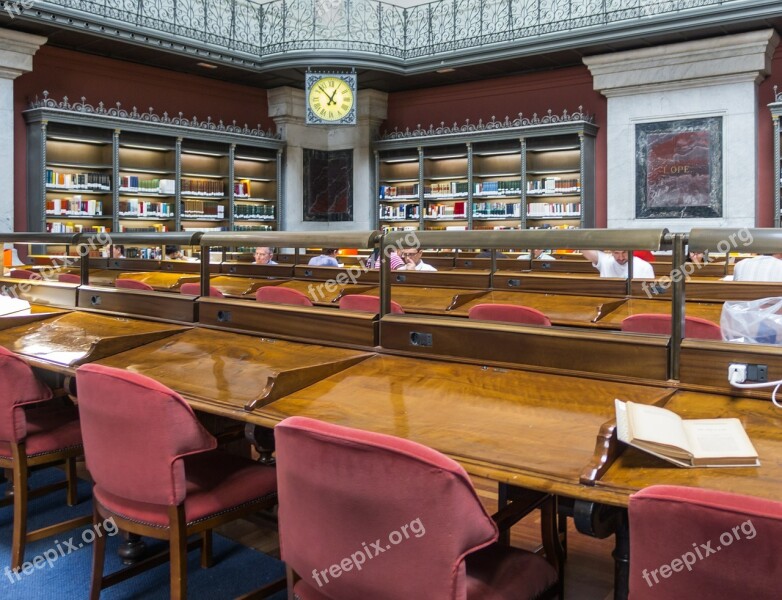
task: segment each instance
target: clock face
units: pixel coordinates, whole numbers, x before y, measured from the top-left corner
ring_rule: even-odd
[[[308,98],[309,107],[316,117],[325,122],[336,122],[347,116],[354,107],[355,97],[350,85],[344,80],[338,77],[326,76],[315,80],[311,85]]]

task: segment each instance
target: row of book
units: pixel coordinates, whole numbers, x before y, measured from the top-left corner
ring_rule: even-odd
[[[52,216],[103,216],[102,201],[94,199],[85,199],[79,195],[75,195],[71,198],[47,199],[46,202],[45,214]]]
[[[477,202],[473,204],[473,216],[479,217],[488,216],[496,216],[519,217],[521,214],[520,203],[512,202]]]
[[[394,198],[399,198],[403,199],[415,197],[418,197],[418,193],[419,187],[417,183],[416,184],[388,186],[380,186],[379,191],[379,199]]]
[[[150,201],[136,199],[120,200],[118,206],[118,215],[121,217],[146,217],[173,218],[174,214],[173,205],[169,203]]]
[[[123,232],[139,233],[144,232],[166,232],[170,230],[167,225],[163,224],[149,224],[151,225],[137,226],[120,226],[120,231]],[[127,258],[131,258],[126,254]]]
[[[242,181],[234,183],[234,196],[237,198],[251,198],[251,186],[249,181]]]
[[[90,225],[84,225],[80,223],[54,221],[56,222],[46,222],[46,231],[49,233],[104,233],[112,231],[110,227]]]
[[[237,219],[274,219],[274,204],[257,204],[253,205],[249,204],[237,204],[234,208],[234,214]]]
[[[249,226],[243,225],[241,226],[235,226],[234,230],[239,231],[272,231],[274,228],[270,225],[257,225]]]
[[[380,219],[419,219],[419,204],[409,204],[385,205],[379,206],[379,213]]]
[[[528,216],[579,216],[581,211],[581,202],[556,203],[544,202],[535,202],[527,204],[527,210]]]
[[[482,196],[491,195],[516,195],[521,193],[521,179],[515,179],[513,180],[485,181],[476,183],[475,186],[474,195]]]
[[[143,193],[154,193],[170,195],[175,194],[176,181],[172,179],[163,179],[155,178],[141,179],[137,176],[124,176],[120,178],[120,192]]]
[[[580,193],[580,184],[578,179],[544,178],[546,179],[528,181],[527,186],[527,193],[530,194],[569,193]]]
[[[211,217],[218,218],[225,218],[225,207],[221,204],[214,202],[207,202],[199,200],[182,200],[182,215],[185,216]]]
[[[47,188],[51,188],[75,190],[102,191],[111,191],[111,176],[107,174],[91,172],[81,173],[65,173],[56,171],[52,169],[46,169],[45,174],[45,183]]]
[[[425,217],[450,218],[466,218],[465,207],[465,202],[461,201],[447,204],[429,204],[426,208]]]
[[[207,179],[197,179],[183,178],[181,181],[181,194],[205,196],[212,197],[221,197],[225,195],[224,185],[221,180]]]

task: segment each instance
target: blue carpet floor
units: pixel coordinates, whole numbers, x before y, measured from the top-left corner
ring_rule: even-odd
[[[25,560],[31,562],[38,556],[49,558],[49,562],[38,560],[39,568],[28,568],[28,573],[13,574],[10,570],[10,555],[12,528],[12,507],[0,507],[0,599],[39,600],[43,599],[82,600],[88,598],[92,556],[91,539],[92,526],[77,529],[26,545]],[[283,562],[246,547],[214,534],[214,567],[202,570],[199,565],[200,551],[190,551],[188,563],[188,598],[214,600],[235,598],[285,574]],[[32,501],[28,512],[30,530],[80,515],[91,514],[90,485],[80,481],[79,490],[80,505],[70,508],[65,503],[65,491],[61,490]],[[101,598],[106,600],[137,599],[164,600],[169,597],[169,564],[165,564],[103,591]],[[118,534],[107,538],[106,565],[105,573],[112,572],[122,567],[116,551],[122,537]],[[64,478],[62,471],[55,469],[34,472],[29,480],[32,489]],[[148,547],[152,553],[162,547],[159,542],[145,538]],[[284,600],[286,595],[284,591],[273,596],[274,600]],[[4,491],[6,484],[1,484],[0,491]],[[110,524],[107,532],[115,530]]]

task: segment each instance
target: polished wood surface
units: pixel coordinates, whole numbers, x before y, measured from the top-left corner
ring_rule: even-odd
[[[5,277],[0,277],[0,294],[20,298],[34,304],[40,304],[70,308],[77,306],[77,288],[74,284],[60,283],[56,281],[38,280],[22,280]]]
[[[393,285],[391,289],[391,299],[400,304],[406,313],[431,314],[446,314],[465,305],[470,302],[485,296],[486,291],[482,290],[439,287],[425,287]],[[366,294],[378,295],[380,291],[370,291]]]
[[[494,290],[454,310],[453,314],[466,316],[470,308],[479,304],[490,303],[521,305],[537,309],[549,317],[553,324],[587,327],[600,327],[617,328],[605,324],[605,315],[623,300],[607,296],[585,296],[515,291],[504,291]]]
[[[486,270],[467,270],[433,271],[396,270],[391,272],[391,283],[433,287],[467,288],[484,290],[490,288],[490,272]]]
[[[580,295],[609,296],[625,296],[627,289],[626,281],[621,279],[607,278],[600,278],[597,272],[593,274],[580,273],[576,275],[565,273],[546,273],[538,272],[522,273],[506,271],[499,271],[494,274],[492,287],[497,290],[507,290],[538,291],[554,293],[568,293]]]
[[[284,341],[220,331],[197,328],[100,360],[100,364],[121,368],[151,377],[182,394],[196,408],[217,414],[241,419],[245,411],[252,410],[358,363],[372,355],[366,352]]]
[[[491,479],[579,497],[591,491],[578,483],[580,473],[593,455],[597,433],[601,425],[612,418],[614,397],[624,397],[645,403],[658,401],[669,393],[664,387],[642,386],[478,366],[387,356],[374,356],[360,364],[255,411],[271,425],[289,416],[302,415],[334,423],[411,439],[450,455],[476,475],[491,474]]]
[[[201,278],[196,274],[185,274],[173,272],[150,271],[152,272],[122,272],[117,278],[137,280],[147,284],[157,291],[178,291],[179,287],[184,283],[189,283],[198,282]]]
[[[24,356],[34,363],[39,362],[64,367],[72,367],[151,342],[183,330],[182,326],[78,312],[71,312],[27,324],[0,330],[0,345]]]
[[[600,322],[607,326],[621,327],[621,322],[626,318],[633,315],[647,313],[672,315],[672,306],[670,300],[662,299],[658,300],[652,299],[629,298],[614,310],[605,316]],[[722,302],[713,303],[693,301],[687,301],[685,305],[686,315],[702,318],[719,324],[722,308]]]
[[[340,298],[344,295],[366,293],[379,295],[379,287],[371,284],[366,285],[356,284],[340,284],[335,281],[330,282],[310,281],[291,280],[281,283],[281,287],[294,289],[306,295],[315,304],[321,306],[337,306]]]
[[[680,468],[634,448],[628,447],[595,485],[598,490],[615,492],[618,499],[626,498],[632,493],[652,484],[664,484],[700,487],[744,494],[775,500],[779,500],[782,483],[782,411],[767,401],[684,391],[679,391],[664,405],[685,419],[735,417],[740,419],[759,455],[761,467],[723,468]]]

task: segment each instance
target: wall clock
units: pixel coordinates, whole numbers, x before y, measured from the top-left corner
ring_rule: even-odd
[[[331,125],[356,125],[356,74],[322,73],[307,72],[305,79],[306,111],[306,124]]]

